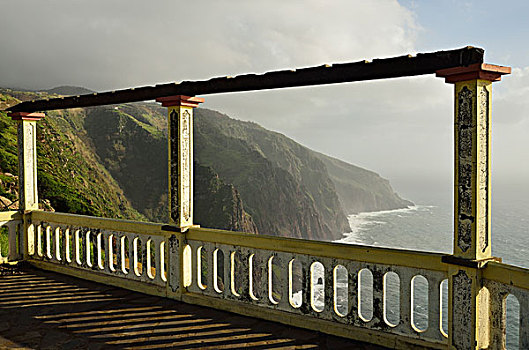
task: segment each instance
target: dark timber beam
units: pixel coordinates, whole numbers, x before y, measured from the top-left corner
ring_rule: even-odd
[[[68,97],[23,102],[7,109],[12,112],[29,112],[136,102],[177,95],[185,95],[189,96],[236,92],[330,84],[431,74],[442,69],[465,67],[478,63],[483,63],[484,49],[469,47],[454,50],[403,56],[391,58],[330,65],[298,69],[269,72],[261,75],[249,74],[232,77],[223,77],[202,81],[185,81],[178,83],[172,83],[107,92]]]

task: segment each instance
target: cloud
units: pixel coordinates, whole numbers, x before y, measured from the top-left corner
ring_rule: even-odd
[[[63,1],[3,1],[0,16],[0,86],[47,88],[59,85],[78,85],[101,91],[173,81],[206,79],[221,76],[386,57],[416,52],[417,37],[426,31],[418,25],[417,14],[391,0],[358,1],[346,0],[262,1],[196,1],[192,2],[123,0]],[[453,87],[434,77],[429,76],[316,87],[207,96],[204,106],[217,109],[240,119],[256,121],[266,127],[281,132],[314,149],[374,170],[391,179],[398,189],[409,193],[433,190],[431,184],[443,184],[442,191],[451,191],[453,144]],[[493,165],[496,180],[505,182],[515,177],[529,176],[529,165],[518,160],[528,158],[529,107],[529,67],[515,69],[503,82],[494,84]]]
[[[514,68],[511,75],[503,77],[502,82],[493,84],[494,88],[493,97],[493,113],[492,148],[494,183],[504,187],[508,185],[518,188],[514,193],[520,194],[522,189],[528,191],[527,179],[529,175],[529,163],[525,160],[529,159],[529,118],[529,67]]]
[[[495,104],[494,108],[499,117],[494,121],[499,124],[519,124],[529,122],[529,91],[529,67],[523,67],[521,68],[513,68],[512,75],[504,76],[501,83],[495,83]]]
[[[99,90],[122,88],[135,85],[187,79],[204,79],[212,76],[253,72],[263,72],[269,70],[400,54],[413,50],[415,25],[412,14],[395,1],[380,0],[367,2],[346,0],[329,2],[316,0],[251,2],[245,1],[200,1],[190,2],[160,1],[153,3],[141,1],[42,1],[4,2],[0,16],[1,46],[0,61],[1,83],[43,88],[59,84],[76,84]]]
[[[417,23],[417,15],[396,1],[384,0],[365,1],[339,0],[330,2],[319,0],[293,1],[204,1],[184,2],[168,1],[147,2],[138,0],[90,1],[3,1],[0,17],[0,85],[33,88],[48,88],[59,85],[78,85],[101,91],[173,81],[207,79],[212,77],[360,60],[393,56],[416,52],[417,37],[423,31]],[[450,192],[453,150],[453,87],[434,77],[429,76],[316,87],[207,96],[204,106],[217,109],[239,119],[256,121],[264,126],[283,133],[312,148],[379,172],[406,190],[441,179]],[[529,102],[522,97],[529,92],[529,68],[519,68],[494,87],[494,164],[504,166],[499,174],[505,178],[515,168],[525,174],[529,166],[516,164],[516,158],[508,155],[513,147],[528,149],[525,139],[527,128],[514,128],[509,125],[527,125]]]

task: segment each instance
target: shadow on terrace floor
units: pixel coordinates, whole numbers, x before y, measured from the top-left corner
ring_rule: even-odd
[[[254,349],[383,349],[367,344],[359,343],[319,333],[236,315],[208,308],[194,306],[162,298],[150,296],[31,268],[0,266],[0,348],[73,349],[131,348],[138,349],[181,348],[224,349],[249,348]]]

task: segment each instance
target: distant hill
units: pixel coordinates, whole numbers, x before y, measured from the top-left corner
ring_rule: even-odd
[[[402,208],[412,204],[395,194],[388,181],[375,173],[313,151],[278,133],[267,130],[255,123],[239,121],[215,111],[198,108],[195,112],[195,222],[203,226],[257,233],[325,240],[336,239],[349,230],[346,215],[357,212]],[[167,222],[167,128],[165,108],[149,103],[134,103],[125,105],[96,107],[49,112],[38,128],[39,152],[39,188],[43,200],[48,200],[56,210],[103,216],[128,218],[162,222]],[[16,174],[16,135],[14,127],[4,112],[0,112],[0,172]],[[60,87],[43,92],[23,92],[0,88],[0,109],[23,100],[46,97],[48,93],[59,94],[79,94],[84,88]]]
[[[402,199],[392,188],[389,181],[381,177],[376,173],[356,166],[326,155],[315,152],[316,157],[322,160],[326,167],[330,178],[334,185],[342,207],[347,214],[375,211],[398,209],[408,206],[413,206],[412,202]]]
[[[96,91],[91,90],[83,87],[69,86],[61,86],[46,90],[41,91],[50,94],[55,94],[67,96],[74,96],[78,95],[95,93]]]

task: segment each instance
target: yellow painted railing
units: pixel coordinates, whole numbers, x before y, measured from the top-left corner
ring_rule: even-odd
[[[29,216],[27,227],[27,258],[38,266],[58,272],[70,274],[75,276],[151,294],[167,296],[168,266],[178,264],[167,258],[176,258],[177,252],[169,252],[170,235],[163,231],[161,224],[148,223],[92,217],[79,215],[33,211]],[[173,282],[177,280],[175,275]]]
[[[168,231],[165,225],[38,211],[33,211],[22,216],[16,212],[0,212],[0,224],[9,228],[9,260],[17,260],[24,252],[26,260],[38,267],[57,272],[150,294],[172,298],[193,304],[202,305],[391,347],[405,349],[414,346],[433,348],[448,348],[448,276],[450,265],[444,262],[442,254],[265,236],[194,227],[184,233]],[[529,270],[496,262],[490,262],[481,269],[484,298],[489,315],[489,322],[481,326],[490,349],[505,349],[506,316],[506,299],[511,294],[519,302],[519,349],[529,348],[529,286]]]
[[[191,268],[184,269],[183,282],[188,291],[182,297],[184,301],[206,305],[269,319],[390,347],[409,348],[412,344],[436,348],[447,348],[447,338],[442,326],[442,286],[447,277],[448,266],[441,262],[442,254],[348,245],[344,244],[250,235],[207,229],[191,228],[186,235],[182,261]]]
[[[38,267],[151,294],[170,297],[190,303],[208,306],[393,347],[406,348],[412,344],[444,349],[447,343],[446,334],[442,327],[442,283],[447,277],[447,265],[441,262],[441,254],[367,247],[238,233],[211,229],[193,228],[184,233],[164,231],[162,225],[35,211],[29,215],[27,227],[28,260]],[[414,305],[414,295],[420,287],[427,300],[421,305]],[[394,310],[390,317],[388,308],[390,302]],[[418,307],[425,308],[422,317],[418,313]],[[392,290],[388,290],[389,279],[393,279]]]
[[[522,268],[495,262],[490,262],[483,271],[484,289],[488,295],[489,301],[489,319],[488,317],[489,324],[487,328],[489,331],[489,348],[494,349],[500,349],[505,347],[506,340],[507,320],[507,298],[512,295],[518,303],[518,315],[513,315],[519,322],[518,332],[519,344],[519,349],[529,349],[529,270]]]

